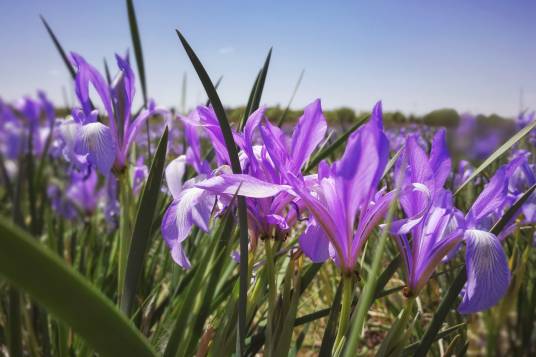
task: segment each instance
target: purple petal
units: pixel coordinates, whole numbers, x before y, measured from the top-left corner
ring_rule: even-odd
[[[507,261],[507,258],[496,236],[488,232],[477,230],[467,230],[465,236],[467,246],[466,251],[467,282],[463,295],[463,299],[458,309],[460,313],[467,314],[485,310],[497,304],[506,293],[509,286],[511,276]]]
[[[99,122],[87,124],[82,126],[80,133],[80,142],[81,148],[89,153],[88,159],[90,163],[96,166],[101,173],[105,175],[110,171],[114,163],[117,149],[115,140],[113,136],[110,128]]]
[[[432,146],[430,154],[430,166],[434,174],[435,178],[435,190],[438,190],[443,187],[450,173],[451,169],[451,162],[446,142],[446,132],[444,127],[436,132],[433,139]]]
[[[327,125],[326,120],[323,114],[321,104],[319,99],[317,99],[306,107],[305,107],[303,116],[300,119],[294,130],[292,137],[290,153],[292,153],[291,160],[292,168],[295,173],[298,173],[301,168],[324,137],[327,129]]]
[[[187,256],[186,255],[181,243],[177,242],[176,242],[171,249],[171,254],[174,261],[180,266],[184,269],[189,269],[191,268],[191,264]]]
[[[292,191],[289,185],[279,185],[260,180],[251,176],[243,174],[222,174],[224,175],[215,176],[196,184],[197,187],[222,194],[238,195],[255,198],[262,198],[271,197],[283,191]]]
[[[182,182],[185,171],[185,159],[184,155],[182,155],[170,162],[167,166],[165,170],[165,176],[167,185],[170,192],[174,199],[178,198],[182,189]]]
[[[377,190],[377,186],[383,172],[388,159],[389,147],[387,139],[381,129],[381,118],[377,118],[364,125],[351,135],[349,139],[344,153],[341,159],[335,163],[333,170],[336,177],[339,196],[344,198],[347,213],[348,217],[354,217],[359,207],[372,198],[373,193]],[[378,107],[374,111],[379,112]]]
[[[495,174],[476,200],[469,211],[468,219],[474,225],[482,218],[495,211],[503,205],[507,192],[507,181],[504,168],[500,168]]]
[[[260,127],[261,135],[267,151],[275,166],[279,168],[283,168],[287,167],[289,158],[288,157],[289,153],[286,144],[286,139],[284,133],[277,127],[273,125],[267,120]]]
[[[210,193],[202,189],[196,187],[192,187],[183,190],[177,199],[176,215],[177,235],[177,239],[180,243],[185,240],[189,234],[193,225],[198,224],[203,230],[208,231],[208,222],[207,211],[210,215],[214,202]]]
[[[177,211],[177,202],[173,202],[168,208],[165,213],[162,219],[161,226],[161,230],[162,236],[164,240],[167,244],[169,248],[172,248],[175,240],[177,240],[178,234],[177,223],[176,219]]]
[[[75,53],[71,53],[74,63],[78,69],[75,80],[75,91],[78,98],[86,115],[89,115],[91,111],[91,104],[89,96],[89,84],[91,83],[95,89],[101,100],[109,117],[110,123],[114,127],[114,117],[113,113],[109,87],[103,77],[95,68],[85,61],[83,57]]]
[[[308,222],[307,227],[304,233],[300,236],[299,241],[300,247],[306,256],[310,258],[313,262],[318,263],[324,262],[330,257],[329,246],[329,241],[326,237],[324,232],[320,226],[316,222],[312,217]]]

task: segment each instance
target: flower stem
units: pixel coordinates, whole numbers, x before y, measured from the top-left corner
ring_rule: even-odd
[[[353,283],[352,276],[347,274],[343,274],[342,281],[343,287],[341,305],[341,309],[339,319],[339,325],[334,345],[336,349],[338,349],[347,329],[349,319],[351,311],[351,307],[353,294]]]
[[[274,341],[273,331],[273,324],[275,308],[277,298],[276,281],[275,271],[274,264],[274,255],[273,250],[272,243],[270,239],[265,239],[266,258],[266,269],[268,285],[268,314],[267,321],[266,334],[265,355],[269,357],[271,356]]]
[[[121,301],[121,297],[123,289],[125,277],[128,254],[130,246],[131,232],[131,221],[130,217],[131,207],[131,194],[129,178],[126,171],[119,176],[119,191],[120,211],[119,234],[119,246],[118,269],[118,289],[117,291],[118,301]]]

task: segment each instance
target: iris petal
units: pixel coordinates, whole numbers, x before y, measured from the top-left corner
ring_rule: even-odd
[[[465,314],[472,313],[488,309],[498,303],[502,297],[506,294],[510,281],[511,275],[507,262],[507,258],[497,237],[491,233],[478,230],[467,230],[465,234],[466,246],[467,283],[463,295],[463,299],[458,309],[459,312]]]

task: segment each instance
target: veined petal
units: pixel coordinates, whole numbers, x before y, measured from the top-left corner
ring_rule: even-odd
[[[292,154],[290,158],[292,167],[294,173],[298,173],[301,168],[324,137],[327,129],[327,125],[326,120],[323,114],[320,99],[317,99],[306,107],[305,107],[303,116],[299,120],[294,130],[291,143],[291,152]]]
[[[170,192],[174,199],[178,198],[182,189],[182,182],[185,171],[186,161],[185,157],[186,156],[182,155],[170,162],[167,166],[165,170],[165,176],[167,185]]]
[[[117,148],[116,143],[110,128],[99,122],[94,122],[82,126],[80,133],[81,136],[80,141],[81,148],[89,153],[88,159],[90,163],[96,166],[101,173],[105,175],[111,170],[115,160]]]
[[[176,219],[177,211],[177,203],[175,200],[167,209],[162,219],[161,226],[161,230],[162,236],[164,240],[167,244],[169,248],[172,248],[175,240],[177,240],[178,236],[178,232]]]
[[[251,176],[243,174],[224,174],[222,175],[216,176],[200,182],[196,184],[196,187],[222,194],[223,193],[233,195],[237,194],[238,195],[255,198],[262,198],[271,197],[283,191],[292,192],[291,187],[287,185],[279,185],[260,180]]]
[[[183,248],[181,243],[177,242],[176,241],[171,249],[171,254],[174,261],[180,266],[184,269],[189,269],[191,268],[191,264]]]
[[[184,241],[188,236],[194,224],[198,224],[204,231],[208,230],[208,220],[206,212],[210,212],[213,206],[213,195],[203,189],[195,187],[184,188],[176,200],[177,203],[176,212],[177,240],[180,242]]]
[[[303,234],[300,236],[299,241],[300,247],[306,256],[310,258],[313,262],[318,263],[324,262],[330,257],[329,246],[329,241],[321,227],[317,224],[314,218],[310,218],[308,222],[307,227]]]
[[[477,230],[467,230],[465,234],[466,251],[467,282],[463,295],[463,299],[458,309],[459,312],[465,314],[472,313],[488,309],[498,303],[505,294],[509,286],[511,275],[508,265],[506,256],[498,238],[494,235],[488,232]]]

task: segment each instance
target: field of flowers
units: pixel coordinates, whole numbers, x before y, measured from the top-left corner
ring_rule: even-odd
[[[72,108],[57,108],[42,91],[13,103],[0,102],[0,352],[6,356],[312,356],[442,356],[483,355],[536,356],[536,121],[533,113],[519,114],[512,134],[503,139],[489,135],[476,139],[474,118],[463,117],[455,130],[423,125],[385,125],[381,102],[370,103],[371,111],[340,126],[324,116],[320,99],[312,99],[296,120],[289,120],[289,107],[274,117],[261,102],[271,57],[270,51],[255,80],[245,107],[231,120],[206,70],[183,34],[177,31],[177,44],[185,50],[209,98],[187,114],[161,107],[147,96],[142,50],[132,1],[127,1],[134,59],[120,55],[102,73],[81,54],[66,51],[44,18],[43,24],[72,78],[78,103]],[[446,142],[454,135],[459,148],[453,157]],[[141,109],[133,106],[135,96],[143,97]]]

